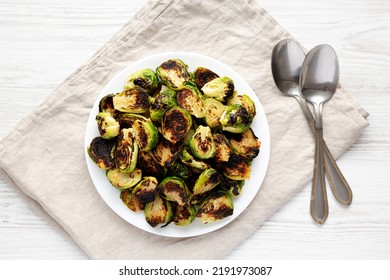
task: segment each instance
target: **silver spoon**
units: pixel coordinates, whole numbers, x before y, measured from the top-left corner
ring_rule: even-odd
[[[311,206],[310,208],[313,219],[320,224],[324,223],[328,215],[328,203],[326,194],[326,190],[324,168],[323,145],[323,129],[322,116],[323,104],[330,100],[336,91],[339,79],[339,64],[336,53],[329,45],[324,44],[315,47],[308,53],[302,65],[299,83],[303,97],[314,106],[314,110],[317,135],[316,139],[315,160],[312,185]]]
[[[316,136],[315,121],[309,109],[306,101],[301,95],[299,87],[299,78],[302,64],[305,58],[305,53],[298,43],[290,39],[284,39],[277,43],[273,49],[272,54],[272,71],[275,82],[279,90],[287,96],[293,97],[297,100],[309,123],[313,134]],[[352,201],[352,191],[340,170],[337,164],[329,150],[325,142],[323,145],[324,150],[325,168],[327,177],[333,193],[338,202],[346,206],[350,205]]]

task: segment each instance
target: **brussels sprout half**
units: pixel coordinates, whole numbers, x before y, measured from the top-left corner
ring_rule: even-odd
[[[117,168],[112,168],[106,172],[106,175],[110,183],[116,188],[120,190],[128,189],[134,186],[141,180],[142,176],[142,172],[140,169],[136,169],[130,173],[126,173],[122,172]]]
[[[258,156],[260,149],[261,142],[260,141],[256,136],[251,128],[249,128],[249,129],[242,133],[238,134],[227,134],[227,139],[228,139],[233,150],[237,153],[245,157],[250,158],[254,158]]]
[[[220,77],[212,80],[204,85],[201,89],[205,97],[210,98],[214,98],[218,100],[218,101],[225,102],[233,95],[234,91],[234,85],[233,80],[232,80],[228,77]]]
[[[159,142],[156,146],[154,151],[155,153],[155,157],[158,163],[162,166],[167,167],[169,166],[174,162],[181,152],[183,148],[181,142],[176,143],[174,144],[170,142],[164,138],[161,138]]]
[[[232,104],[227,107],[223,113],[221,117],[220,121],[222,125],[222,130],[224,130],[233,133],[241,133],[247,130],[250,126],[253,120],[253,117],[242,105],[238,104]]]
[[[142,113],[146,112],[149,108],[149,96],[146,90],[140,87],[136,87],[124,91],[115,95],[113,98],[113,104],[115,109],[122,112],[131,113]]]
[[[215,99],[211,98],[207,98],[204,103],[205,105],[205,117],[204,119],[206,124],[211,128],[216,128],[221,126],[220,120],[222,115],[226,108],[226,106],[224,105],[219,101]]]
[[[206,169],[210,167],[211,166],[207,163],[203,161],[196,159],[190,152],[186,146],[182,151],[180,155],[180,160],[181,158],[182,163],[188,166],[193,168],[195,172],[196,172],[200,173],[201,171]]]
[[[136,87],[140,87],[147,91],[149,95],[154,93],[154,92],[158,87],[158,78],[154,71],[150,69],[144,69],[135,72],[129,75],[126,82],[125,86],[125,90],[131,89]]]
[[[232,152],[229,143],[227,139],[224,134],[219,133],[215,133],[214,135],[213,133],[213,139],[215,144],[216,150],[216,152],[213,158],[214,161],[219,162],[227,162],[229,159]]]
[[[158,141],[158,130],[156,126],[154,125],[150,119],[146,120],[147,121],[138,119],[136,120],[135,120],[132,127],[135,135],[135,138],[138,144],[140,152],[141,151],[149,151],[153,149],[156,145]]]
[[[129,189],[125,189],[120,192],[120,198],[125,205],[131,210],[135,212],[141,211],[144,210],[144,206],[146,206],[138,200],[138,199],[134,197],[131,190]]]
[[[234,210],[233,200],[227,192],[222,190],[218,190],[206,198],[201,204],[198,210],[197,214],[197,218],[199,218],[203,224],[207,224],[207,223],[216,221],[232,215]]]
[[[164,116],[161,128],[162,128],[162,133],[164,138],[168,140],[174,144],[178,142],[183,139],[187,132],[191,129],[192,123],[192,118],[188,111],[178,106],[175,106],[166,111]]]
[[[112,114],[110,115],[114,115],[116,110],[114,108],[113,102],[113,98],[114,94],[108,94],[101,99],[99,103],[99,112],[107,112]]]
[[[197,88],[193,83],[188,82],[184,85],[183,89],[178,92],[177,91],[176,97],[178,105],[183,108],[187,110],[189,113],[197,118],[203,118],[205,115],[205,108],[204,104],[203,97]]]
[[[196,130],[189,143],[189,147],[192,154],[196,157],[200,159],[207,159],[213,157],[216,152],[216,150],[210,127],[200,125]]]
[[[159,161],[153,151],[139,151],[138,155],[137,164],[137,168],[139,168],[143,171],[143,175],[146,176],[153,176],[159,179],[163,178],[165,175],[165,168],[161,165],[159,164],[160,160]]]
[[[117,113],[115,116],[115,117],[118,121],[120,125],[120,129],[127,128],[132,128],[133,124],[134,124],[135,120],[147,121],[147,118],[141,115],[132,113]]]
[[[176,96],[176,92],[168,89],[161,92],[156,96],[150,107],[150,117],[153,121],[157,122],[161,122],[166,111],[170,108],[174,106],[177,106]]]
[[[222,175],[212,168],[211,168],[204,170],[199,176],[195,183],[194,187],[193,188],[193,195],[196,195],[208,192],[218,185],[222,180]]]
[[[228,162],[223,163],[222,167],[223,173],[226,177],[235,180],[245,180],[250,178],[251,169],[250,168],[250,164],[247,158],[243,157],[243,156],[232,153],[230,157]]]
[[[206,68],[202,67],[198,67],[194,72],[194,77],[197,87],[201,89],[203,86],[214,79],[219,77],[217,74],[210,70]]]
[[[156,193],[156,189],[158,185],[158,180],[154,177],[149,176],[147,177],[143,177],[141,181],[135,186],[132,192],[132,194],[138,201],[142,203],[146,203],[151,202],[155,200]]]
[[[156,195],[156,197],[154,201],[150,202],[148,202],[145,206],[144,212],[146,221],[147,221],[150,226],[155,227],[159,224],[164,223],[168,223],[172,220],[173,216],[172,206],[171,206],[170,202],[163,199],[158,195]]]
[[[190,169],[185,165],[176,160],[169,168],[168,173],[171,176],[177,176],[183,179],[188,179],[191,175],[192,173]]]
[[[244,180],[233,180],[223,176],[223,178],[220,184],[219,183],[219,188],[226,190],[229,195],[234,198],[240,195],[245,182]]]
[[[178,59],[171,59],[162,63],[156,70],[157,75],[160,77],[164,84],[166,84],[170,89],[175,90],[181,90],[186,82],[190,80],[190,76],[187,65],[182,61]]]
[[[109,139],[113,138],[117,136],[118,136],[120,129],[120,125],[118,121],[108,112],[99,112],[96,117],[96,120],[99,132],[102,137],[102,138]]]
[[[242,105],[248,112],[250,114],[251,114],[253,118],[256,114],[256,109],[254,101],[247,95],[246,94],[240,95],[235,91],[232,97],[228,100],[227,105],[238,104]]]
[[[196,211],[195,207],[192,205],[187,205],[183,206],[177,206],[175,212],[174,218],[173,221],[175,225],[180,226],[185,226],[190,224],[195,220],[197,212]]]
[[[138,153],[138,145],[135,140],[134,136],[134,132],[132,128],[122,129],[119,134],[118,141],[115,151],[114,156],[115,163],[118,168],[123,172],[127,173],[131,172],[135,169],[137,161]]]
[[[180,206],[188,205],[190,200],[190,196],[191,194],[186,185],[184,181],[180,178],[175,176],[165,178],[158,186],[158,189],[161,196],[167,200],[174,202],[175,202]]]
[[[115,141],[113,140],[108,140],[101,137],[95,137],[91,142],[87,149],[88,154],[92,161],[98,165],[101,168],[105,170],[112,168],[114,165],[114,159]]]

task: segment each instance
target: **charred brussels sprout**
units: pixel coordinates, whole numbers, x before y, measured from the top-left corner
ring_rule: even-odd
[[[137,164],[137,168],[139,168],[143,171],[143,175],[146,176],[153,176],[157,178],[163,178],[165,174],[165,170],[163,166],[160,165],[155,154],[154,155],[154,151],[140,151],[138,154]]]
[[[158,141],[158,130],[156,126],[154,125],[150,119],[146,120],[147,121],[138,119],[136,120],[135,120],[132,126],[133,130],[134,130],[135,138],[138,144],[140,152],[141,151],[149,151],[153,149],[156,145]]]
[[[234,84],[232,80],[228,77],[220,77],[212,80],[204,85],[201,89],[205,97],[210,98],[214,98],[218,100],[218,101],[225,102],[233,95],[234,91]]]
[[[232,215],[234,210],[234,207],[232,199],[229,194],[222,190],[219,190],[207,197],[201,204],[199,210],[198,208],[197,216],[203,224],[207,224],[207,223],[216,221]]]
[[[110,183],[116,188],[120,190],[128,189],[134,186],[141,180],[142,176],[142,172],[140,169],[136,169],[133,171],[129,173],[125,173],[116,168],[114,168],[107,171],[106,175]]]
[[[140,87],[135,87],[117,94],[113,98],[113,104],[115,109],[121,112],[132,113],[142,113],[146,112],[149,108],[149,96],[146,90]]]
[[[152,69],[144,69],[135,72],[129,75],[126,82],[125,87],[126,90],[131,89],[136,87],[140,87],[147,91],[149,95],[154,93],[154,92],[158,87],[158,80],[157,76]]]
[[[111,140],[107,140],[101,137],[95,137],[91,142],[87,149],[88,154],[92,160],[94,162],[101,168],[105,170],[112,168],[114,165],[114,159],[115,141]]]
[[[189,113],[197,118],[203,118],[205,115],[205,108],[203,98],[201,94],[197,88],[193,83],[185,83],[184,88],[178,92],[177,91],[176,97],[178,105],[183,108],[187,110]]]
[[[191,175],[191,172],[188,167],[184,165],[177,161],[175,161],[169,168],[169,170],[168,174],[172,176],[177,176],[184,179],[188,179]]]
[[[173,177],[168,177],[163,180],[158,186],[159,192],[162,197],[170,201],[175,202],[180,206],[183,206],[189,204],[190,198],[190,192],[184,181],[178,177],[172,176]]]
[[[181,153],[180,156],[180,158],[183,163],[184,164],[195,169],[193,170],[198,172],[206,169],[209,168],[210,165],[207,163],[203,161],[197,159],[192,155],[188,149],[189,148],[184,148]]]
[[[101,112],[97,114],[96,119],[98,128],[101,136],[106,139],[110,139],[115,137],[118,136],[120,130],[120,126],[118,121],[108,112]]]
[[[230,157],[228,162],[224,163],[222,168],[223,170],[223,174],[228,178],[235,180],[242,180],[249,179],[251,170],[250,169],[250,165],[248,159],[247,159],[240,155],[233,153]]]
[[[120,114],[116,114],[115,118],[117,119],[120,125],[120,129],[127,128],[132,128],[133,124],[134,124],[135,120],[147,121],[148,119],[142,115],[130,113],[118,113]]]
[[[144,206],[146,206],[138,200],[138,199],[134,197],[131,190],[127,189],[120,191],[120,198],[125,205],[131,210],[135,212],[141,211],[144,210]]]
[[[204,119],[206,124],[211,128],[216,128],[221,126],[220,120],[222,115],[226,108],[226,106],[224,105],[219,101],[215,99],[211,98],[207,98],[204,103],[205,105],[205,117]]]
[[[222,189],[226,190],[229,195],[234,198],[240,195],[245,182],[244,180],[234,180],[224,177],[223,178],[219,186]]]
[[[220,183],[222,179],[222,175],[212,168],[211,168],[204,170],[199,176],[195,183],[195,184],[193,188],[193,194],[196,195],[200,194],[205,193],[211,190],[215,187]]]
[[[155,156],[158,163],[162,166],[167,167],[171,165],[174,162],[181,152],[183,147],[181,143],[181,142],[176,143],[174,144],[170,142],[164,138],[162,138],[155,148]]]
[[[158,94],[157,95],[151,105],[150,110],[150,117],[153,121],[160,122],[162,121],[165,112],[170,108],[174,106],[177,106],[176,97],[176,92],[168,89],[168,90],[163,91]]]
[[[145,217],[146,220],[150,226],[155,227],[159,224],[164,223],[168,223],[172,220],[173,216],[172,207],[169,201],[167,201],[163,199],[158,195],[157,194],[155,200],[146,204],[144,209]]]
[[[245,157],[250,158],[256,158],[259,153],[261,144],[259,140],[255,135],[252,129],[250,127],[249,129],[242,133],[238,134],[228,134],[227,137],[233,150],[237,153]]]
[[[112,114],[110,115],[114,115],[115,113],[115,111],[113,103],[113,98],[114,94],[110,94],[105,96],[100,100],[99,105],[99,112],[107,112]]]
[[[230,105],[235,104],[239,104],[243,106],[248,112],[250,114],[251,114],[253,118],[256,114],[256,110],[254,101],[247,95],[246,94],[240,95],[236,94],[238,93],[236,91],[233,96],[229,99],[227,104]]]
[[[156,193],[156,189],[158,185],[158,180],[154,177],[143,177],[141,181],[135,186],[132,192],[133,195],[139,202],[144,203],[151,202],[155,200]]]
[[[123,172],[127,173],[131,172],[135,169],[137,161],[138,153],[138,146],[134,138],[134,133],[132,127],[127,129],[122,129],[119,134],[118,141],[115,151],[114,157],[116,166]]]
[[[183,139],[187,132],[191,129],[192,123],[192,118],[188,111],[178,106],[174,106],[167,111],[164,116],[162,124],[162,133],[164,138],[175,144],[176,143]]]
[[[215,144],[216,150],[216,152],[213,158],[214,161],[221,162],[227,162],[229,159],[232,152],[228,141],[224,134],[219,133],[215,133],[214,135],[213,133],[213,139]]]
[[[196,157],[200,159],[207,159],[213,157],[216,151],[216,150],[210,127],[206,126],[199,126],[196,130],[189,143],[189,147],[192,154]]]
[[[196,217],[196,212],[197,214],[195,207],[191,205],[186,205],[184,206],[177,206],[175,212],[174,219],[173,221],[175,225],[180,226],[184,226],[188,225],[192,223]]]
[[[241,133],[247,130],[251,124],[253,120],[253,117],[242,105],[238,104],[232,104],[227,107],[223,113],[221,117],[220,121],[222,125],[222,130],[224,130],[233,133]]]
[[[210,70],[206,68],[202,67],[198,67],[194,72],[194,77],[197,87],[201,89],[203,86],[214,79],[219,77],[217,74]]]
[[[156,72],[163,82],[165,84],[172,90],[181,90],[186,82],[190,80],[190,76],[187,65],[182,61],[178,59],[173,59],[163,62],[158,68],[157,66]]]

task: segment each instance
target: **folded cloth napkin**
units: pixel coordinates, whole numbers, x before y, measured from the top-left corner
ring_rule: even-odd
[[[152,0],[84,65],[63,82],[49,97],[46,101],[21,122],[16,127],[0,144],[0,168],[3,179],[11,182],[46,213],[93,259],[220,259],[258,229],[261,224],[290,199],[311,179],[314,153],[314,141],[306,121],[295,99],[281,96],[274,84],[270,69],[270,55],[273,47],[280,39],[292,37],[268,15],[254,0],[224,1],[223,6],[219,0]],[[221,229],[202,236],[179,239],[159,236],[144,232],[123,220],[110,209],[98,194],[89,176],[84,155],[84,133],[91,108],[102,88],[124,67],[146,56],[167,51],[183,51],[200,53],[217,59],[229,65],[247,81],[260,99],[268,119],[271,137],[271,155],[267,174],[258,194],[246,210],[235,220]],[[368,125],[366,111],[342,88],[324,107],[324,122],[325,138],[336,159],[355,141],[363,129]]]

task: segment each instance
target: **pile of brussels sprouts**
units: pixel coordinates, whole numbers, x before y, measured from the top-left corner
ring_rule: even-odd
[[[179,59],[171,59],[162,63],[156,70],[144,69],[131,74],[128,78],[122,92],[105,96],[100,100],[98,113],[96,119],[100,135],[92,140],[88,148],[89,157],[101,168],[105,170],[109,182],[120,191],[120,198],[127,207],[134,211],[143,211],[147,222],[153,227],[173,223],[180,226],[188,225],[198,217],[203,224],[222,219],[233,214],[233,198],[239,195],[246,179],[250,178],[250,166],[253,159],[259,154],[260,142],[250,127],[256,112],[255,104],[248,95],[236,93],[233,80],[228,77],[220,77],[209,69],[200,66],[193,72],[189,72],[188,66]]]

